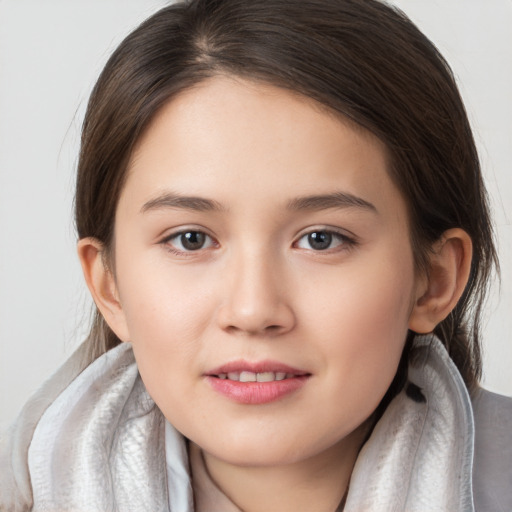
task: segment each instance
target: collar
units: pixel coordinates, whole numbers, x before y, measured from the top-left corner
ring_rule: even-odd
[[[354,468],[345,510],[349,512],[367,510],[374,512],[396,511],[421,512],[428,510],[449,510],[455,512],[473,512],[472,477],[474,434],[474,425],[470,398],[461,376],[440,340],[433,335],[416,336],[411,354],[408,373],[409,383],[392,401],[377,424],[370,438],[361,451]],[[411,384],[422,393],[416,393],[415,400],[410,398]]]

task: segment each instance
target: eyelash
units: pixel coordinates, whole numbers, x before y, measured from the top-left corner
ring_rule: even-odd
[[[209,235],[203,231],[198,229],[185,229],[178,232],[173,233],[163,239],[160,243],[165,246],[168,251],[173,254],[180,256],[188,256],[210,247],[218,245],[216,241]],[[205,237],[205,240],[209,240],[209,244],[205,249],[204,245],[203,245],[195,250],[191,249],[187,249],[184,247],[182,242],[179,242],[183,249],[178,249],[172,245],[172,240],[180,240],[180,238],[186,235],[191,235],[191,234],[203,236]]]
[[[313,229],[301,235],[293,245],[302,248],[299,245],[300,241],[307,238],[309,243],[312,241],[309,237],[320,234],[327,235],[329,240],[329,245],[337,239],[338,243],[335,247],[327,247],[322,249],[304,248],[304,249],[312,251],[316,253],[330,253],[334,251],[346,251],[354,248],[357,244],[356,239],[338,231],[332,229],[321,228],[317,229]]]
[[[293,246],[299,248],[311,251],[317,253],[330,253],[334,251],[346,251],[355,247],[358,243],[355,238],[351,237],[332,229],[313,229],[301,235],[294,243]],[[173,233],[163,239],[160,243],[165,246],[170,253],[180,256],[188,256],[219,245],[210,235],[199,229],[185,229],[178,232]],[[312,238],[308,238],[316,234],[326,235],[330,246],[335,240],[339,241],[335,247],[327,247],[319,249],[300,247],[300,241],[306,238],[311,246]],[[187,235],[202,236],[207,244],[206,248],[203,243],[196,249],[186,249],[183,244],[183,240],[180,238]],[[172,245],[173,240],[180,241],[181,249]]]

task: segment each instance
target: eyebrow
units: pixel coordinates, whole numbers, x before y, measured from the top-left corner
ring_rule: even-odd
[[[324,194],[299,197],[292,200],[288,203],[287,208],[291,210],[311,210],[315,211],[333,208],[341,209],[350,208],[356,208],[378,213],[377,208],[371,203],[361,198],[346,192],[337,192],[330,194]]]
[[[327,209],[335,208],[339,209],[352,208],[357,208],[370,211],[377,213],[376,207],[371,203],[361,198],[345,192],[335,192],[337,193],[306,196],[295,198],[291,200],[287,203],[287,209],[296,211],[303,210],[317,211]],[[216,201],[210,199],[194,196],[183,196],[179,194],[171,192],[166,192],[144,203],[141,209],[141,213],[164,209],[184,209],[194,211],[205,212],[226,211],[226,208]]]
[[[202,212],[215,211],[224,211],[225,209],[221,204],[213,200],[205,198],[193,196],[182,196],[182,195],[170,192],[166,192],[148,201],[142,206],[141,211],[143,213],[150,211],[165,209],[183,209]]]

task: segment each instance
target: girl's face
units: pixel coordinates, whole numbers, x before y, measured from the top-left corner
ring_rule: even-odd
[[[118,205],[115,228],[115,292],[120,308],[112,327],[124,341],[131,341],[144,384],[168,420],[212,457],[232,464],[265,466],[291,463],[330,453],[358,449],[364,422],[379,404],[395,374],[420,286],[415,276],[405,202],[388,175],[386,149],[376,138],[322,110],[309,100],[277,88],[219,76],[176,97],[162,109],[140,141],[130,161],[127,180]]]

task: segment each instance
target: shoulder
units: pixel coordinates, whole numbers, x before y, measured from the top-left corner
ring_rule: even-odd
[[[475,449],[473,479],[475,505],[476,511],[498,511],[512,510],[512,398],[496,394],[479,388],[472,398],[475,424]]]

